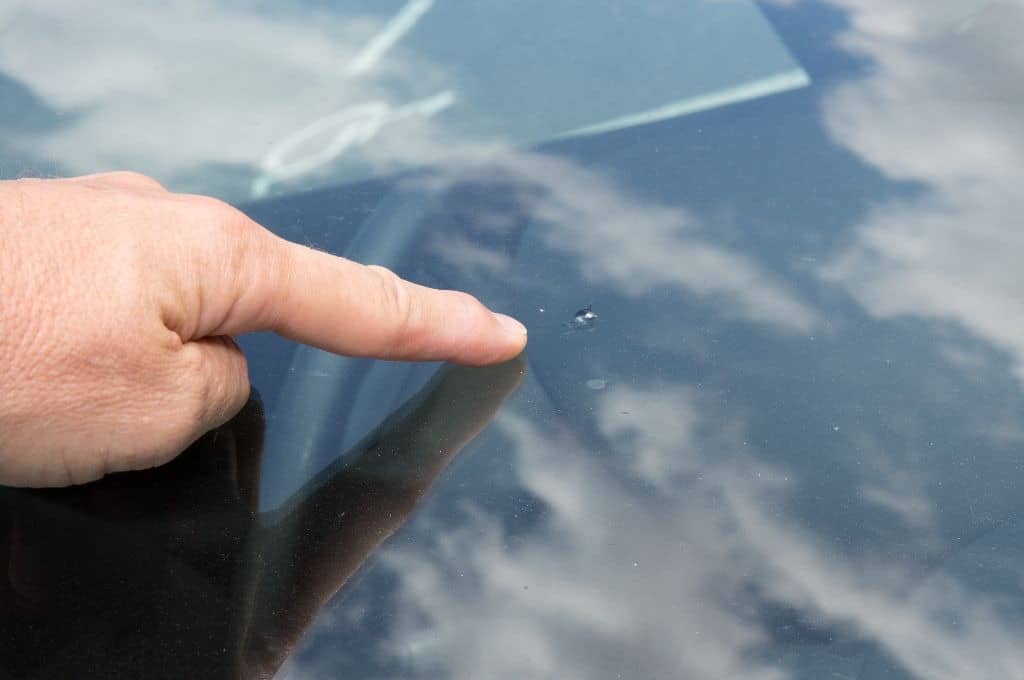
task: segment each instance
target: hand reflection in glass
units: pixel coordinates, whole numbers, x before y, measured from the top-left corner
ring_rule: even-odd
[[[438,474],[487,424],[524,375],[525,363],[522,358],[491,368],[448,367],[350,452],[309,482],[282,507],[270,513],[256,512],[265,422],[260,403],[253,399],[233,421],[201,438],[182,457],[157,469],[115,475],[86,486],[49,490],[0,489],[0,631],[0,677],[271,677],[322,608],[385,539],[403,524]]]

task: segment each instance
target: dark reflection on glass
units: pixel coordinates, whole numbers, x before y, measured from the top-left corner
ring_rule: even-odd
[[[170,465],[147,471],[112,476],[95,484],[60,490],[0,490],[0,671],[14,677],[261,677],[273,675],[325,602],[349,580],[374,549],[404,523],[438,474],[466,444],[483,429],[523,376],[524,363],[519,359],[490,369],[446,368],[345,457],[305,485],[287,504],[270,515],[255,512],[265,425],[261,403],[254,398],[233,421],[204,437]]]

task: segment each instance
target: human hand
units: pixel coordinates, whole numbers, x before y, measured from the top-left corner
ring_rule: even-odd
[[[491,364],[511,358],[524,348],[527,333],[517,321],[490,312],[470,295],[452,291],[437,291],[403,281],[384,268],[362,265],[282,240],[215,198],[170,193],[152,179],[132,173],[111,173],[68,179],[0,182],[0,463],[0,484],[54,487],[87,482],[112,472],[153,467],[171,459],[205,432],[226,422],[247,400],[249,388],[246,360],[231,336],[266,329],[338,354],[405,360],[446,360],[469,365]]]

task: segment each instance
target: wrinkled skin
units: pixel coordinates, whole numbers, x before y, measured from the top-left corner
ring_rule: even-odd
[[[250,393],[246,361],[232,337],[249,331],[268,330],[339,354],[409,360],[447,360],[466,365],[488,365],[514,357],[525,347],[526,331],[517,321],[491,312],[471,296],[453,291],[436,291],[401,280],[385,268],[362,265],[282,240],[223,202],[206,197],[171,193],[147,176],[121,172],[67,179],[0,181],[0,451],[0,484],[53,487],[88,482],[112,472],[152,467],[169,461],[204,433],[228,421],[245,403]]]

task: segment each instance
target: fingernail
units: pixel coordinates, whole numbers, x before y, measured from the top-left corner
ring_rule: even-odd
[[[494,313],[495,319],[500,323],[507,333],[518,336],[522,336],[527,335],[527,329],[521,322],[509,316],[498,313]]]

